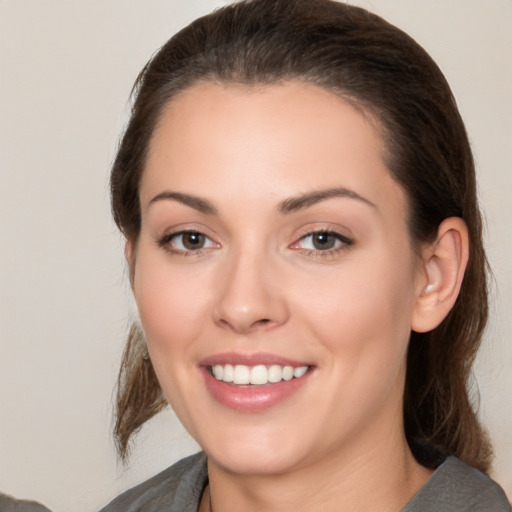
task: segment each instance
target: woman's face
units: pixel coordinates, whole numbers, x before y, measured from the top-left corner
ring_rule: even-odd
[[[401,435],[405,358],[415,303],[425,283],[407,231],[407,200],[401,187],[393,180],[383,161],[384,147],[376,125],[337,96],[314,86],[291,82],[281,85],[250,87],[203,84],[188,89],[170,103],[155,131],[140,189],[142,220],[140,236],[135,248],[128,245],[128,254],[135,263],[134,291],[154,368],[167,398],[187,429],[217,465],[239,473],[276,473],[303,467],[327,458],[357,456]]]

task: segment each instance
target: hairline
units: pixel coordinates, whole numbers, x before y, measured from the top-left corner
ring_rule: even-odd
[[[407,224],[411,245],[418,254],[425,241],[415,236],[413,224],[413,216],[412,199],[409,192],[398,179],[393,169],[395,157],[392,148],[395,143],[390,128],[383,119],[383,113],[373,104],[363,98],[340,86],[331,83],[327,80],[316,77],[311,73],[307,74],[296,74],[284,72],[282,76],[270,77],[261,77],[257,79],[243,79],[235,77],[221,77],[212,72],[192,77],[180,77],[166,83],[160,88],[162,101],[160,105],[154,104],[155,112],[155,120],[146,147],[143,163],[141,167],[137,191],[139,202],[139,213],[142,214],[142,206],[140,202],[140,186],[142,179],[152,147],[154,137],[166,113],[171,110],[174,101],[192,89],[198,88],[206,85],[214,85],[225,88],[233,87],[249,90],[255,90],[270,86],[277,86],[296,83],[319,88],[337,97],[360,114],[372,127],[382,143],[382,153],[381,158],[391,177],[402,189],[406,197]],[[138,232],[131,237],[135,242],[139,237],[141,225],[140,224]]]

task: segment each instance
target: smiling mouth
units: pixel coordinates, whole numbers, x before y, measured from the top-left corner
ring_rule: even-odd
[[[282,381],[288,381],[302,377],[308,372],[310,366],[302,366],[296,367],[288,365],[284,366],[274,364],[269,366],[263,365],[248,366],[246,365],[217,364],[210,367],[210,372],[216,380],[229,384],[240,385],[250,385],[259,386],[278,383]]]

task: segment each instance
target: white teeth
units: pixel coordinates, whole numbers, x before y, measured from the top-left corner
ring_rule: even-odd
[[[293,372],[293,376],[296,378],[302,377],[307,371],[308,367],[307,366],[305,367],[299,367],[294,369]]]
[[[276,383],[283,380],[288,381],[294,378],[299,378],[306,374],[308,370],[308,366],[297,367],[289,366],[271,365],[268,367],[264,365],[258,365],[250,367],[245,365],[232,365],[230,364],[222,365],[217,364],[212,367],[212,372],[215,378],[220,381],[242,385],[264,385],[270,383]]]
[[[223,366],[223,373],[222,380],[227,383],[233,382],[234,376],[234,369],[232,365],[228,364]]]
[[[234,372],[233,383],[241,385],[249,384],[250,380],[250,370],[248,366],[242,365],[236,365],[234,368]]]
[[[221,365],[216,365],[212,367],[212,372],[216,379],[219,380],[223,380],[224,367]]]
[[[256,385],[260,385],[268,383],[268,372],[266,366],[262,365],[258,365],[250,368],[250,384]]]
[[[285,366],[283,369],[283,379],[286,381],[291,380],[293,377],[294,370],[292,366]]]
[[[282,380],[282,367],[278,365],[271,365],[268,370],[268,380],[270,383],[274,383],[278,382]]]

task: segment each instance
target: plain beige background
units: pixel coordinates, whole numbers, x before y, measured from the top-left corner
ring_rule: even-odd
[[[56,511],[93,512],[124,489],[152,475],[195,448],[171,413],[167,411],[142,430],[130,464],[124,468],[117,462],[110,436],[112,393],[128,320],[129,301],[125,283],[122,242],[110,218],[107,187],[109,168],[127,113],[127,100],[133,80],[150,55],[178,28],[223,2],[211,0],[0,0],[0,377],[0,492],[38,500]],[[358,4],[367,7],[409,32],[437,61],[451,83],[471,137],[478,166],[481,199],[487,217],[487,245],[497,284],[493,291],[493,314],[476,370],[482,404],[481,413],[493,439],[497,454],[494,475],[512,497],[512,342],[512,273],[511,200],[512,100],[512,0],[358,0]]]

